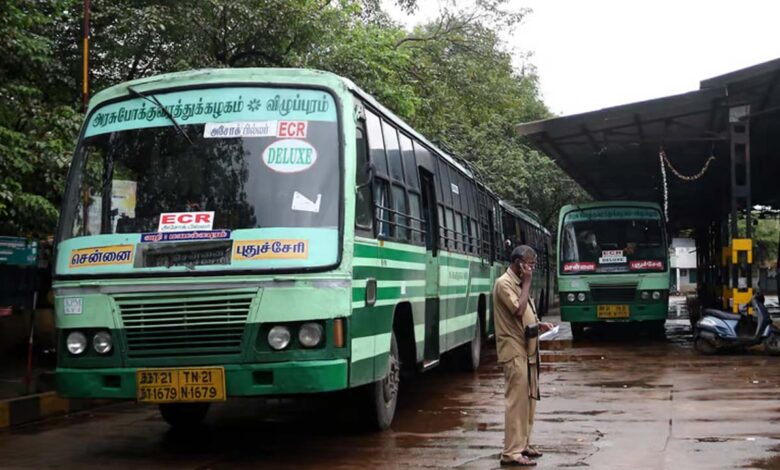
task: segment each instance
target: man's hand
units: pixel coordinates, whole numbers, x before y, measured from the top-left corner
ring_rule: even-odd
[[[540,334],[542,334],[554,328],[554,323],[545,322],[543,323],[539,323],[539,328]]]
[[[528,264],[524,263],[520,263],[521,270],[522,274],[522,282],[524,286],[530,286],[531,284],[533,273],[533,267]]]

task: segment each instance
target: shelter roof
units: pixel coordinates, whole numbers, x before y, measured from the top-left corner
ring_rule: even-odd
[[[694,175],[704,167],[710,156],[715,157],[702,177],[695,181],[685,181],[667,169],[670,216],[679,228],[694,227],[699,223],[714,219],[729,205],[730,189],[730,157],[729,120],[731,108],[748,104],[750,121],[753,197],[753,204],[779,205],[780,193],[775,184],[780,167],[774,151],[780,147],[780,93],[780,58],[702,81],[699,89],[691,92],[579,114],[520,124],[517,128],[519,134],[526,137],[532,145],[548,155],[593,197],[599,200],[641,200],[662,203],[664,198],[659,150],[663,147],[672,165],[684,176]]]

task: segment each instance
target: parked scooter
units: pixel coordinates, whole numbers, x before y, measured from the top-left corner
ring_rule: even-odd
[[[728,350],[737,350],[761,344],[763,343],[766,352],[773,355],[780,354],[780,328],[774,325],[768,310],[764,304],[764,296],[757,292],[750,301],[755,314],[749,316],[746,309],[737,314],[714,309],[705,309],[700,320],[696,324],[693,334],[695,349],[704,354],[713,354],[719,351]]]

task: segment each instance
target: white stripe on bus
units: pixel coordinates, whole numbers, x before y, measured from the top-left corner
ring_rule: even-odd
[[[392,305],[396,305],[397,303],[404,302],[416,303],[425,301],[425,297],[398,297],[398,298],[378,300],[376,302],[372,307],[380,307]],[[352,301],[352,309],[366,307],[364,299],[357,301]]]
[[[369,267],[388,268],[405,269],[419,271],[423,271],[427,268],[425,263],[408,262],[385,259],[355,257],[353,261],[353,266],[360,267]]]

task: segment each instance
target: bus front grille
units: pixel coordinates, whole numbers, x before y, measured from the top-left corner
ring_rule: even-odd
[[[184,357],[240,354],[245,327],[251,304],[256,295],[257,289],[238,289],[217,291],[149,293],[137,294],[118,294],[113,297],[119,308],[127,339],[127,354],[130,359]]]
[[[626,286],[595,286],[591,285],[591,294],[593,302],[624,302],[636,300],[636,285]]]

